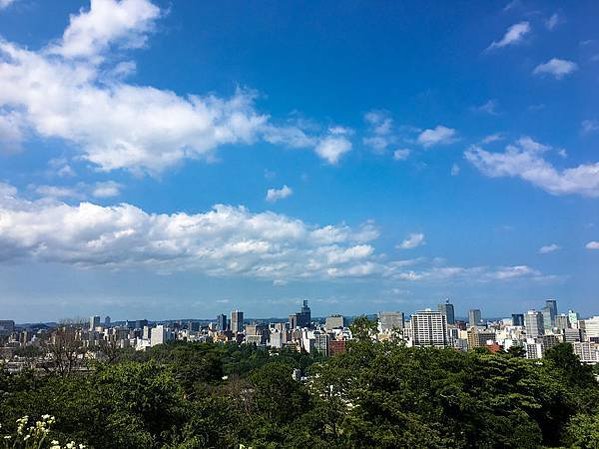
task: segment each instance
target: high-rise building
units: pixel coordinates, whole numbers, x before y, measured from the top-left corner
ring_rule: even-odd
[[[146,326],[148,326],[148,320],[146,319],[140,319],[135,321],[134,326],[135,329],[142,329]]]
[[[438,311],[433,311],[429,309],[416,312],[411,318],[411,324],[412,342],[414,346],[430,346],[443,347],[448,344],[448,337],[446,316]]]
[[[556,327],[561,330],[571,328],[570,324],[569,317],[567,314],[560,314],[555,317],[555,327]]]
[[[550,316],[552,320],[551,322],[551,326],[554,327],[555,325],[555,319],[558,313],[557,304],[557,300],[553,299],[547,299],[545,305],[545,307],[549,308],[550,312]]]
[[[399,330],[403,330],[405,321],[404,314],[403,312],[379,312],[378,315],[379,324],[379,328],[380,332],[386,332],[391,331],[395,329]]]
[[[481,324],[482,323],[482,319],[481,310],[479,309],[471,309],[470,308],[468,318],[469,316],[469,321],[468,321],[470,326],[476,326]]]
[[[289,326],[292,330],[297,328],[298,326],[298,314],[296,313],[289,315]]]
[[[244,316],[242,311],[236,310],[231,312],[231,328],[230,330],[234,333],[239,333],[243,331],[243,326]]]
[[[227,316],[224,314],[219,314],[217,317],[217,330],[222,331],[226,331],[228,326]]]
[[[337,315],[332,315],[326,318],[325,323],[325,328],[328,330],[339,328],[343,328],[345,325],[345,321],[343,316],[341,315],[335,314]]]
[[[594,316],[590,318],[583,320],[584,326],[584,332],[587,339],[593,338],[599,338],[599,316]]]
[[[100,326],[100,316],[91,316],[90,319],[89,326],[89,330],[95,330],[96,327]]]
[[[449,302],[449,298],[445,302],[438,305],[438,311],[445,315],[447,320],[447,324],[452,325],[456,324],[455,323],[454,305]]]
[[[109,328],[111,324],[111,318],[110,316],[106,316],[104,322],[104,326],[107,328]]]
[[[305,327],[311,327],[311,310],[308,304],[308,300],[303,300],[303,304],[301,309],[297,316],[297,326],[302,328]]]
[[[486,346],[489,342],[494,343],[495,341],[496,335],[495,331],[491,331],[481,330],[476,326],[472,326],[467,332],[468,349],[471,349],[479,347]]]
[[[330,336],[326,333],[315,333],[314,338],[315,336],[314,347],[320,354],[329,357],[329,346]]]
[[[542,310],[543,322],[545,331],[550,331],[554,328],[553,324],[555,320],[555,319],[552,315],[552,311],[551,307],[547,306],[545,306]]]
[[[527,336],[533,338],[544,335],[544,320],[543,315],[540,311],[530,310],[525,314],[525,325]]]
[[[524,326],[524,314],[512,314],[512,325],[515,326]]]
[[[578,322],[580,318],[578,313],[572,310],[568,310],[568,314],[571,327],[578,328]]]

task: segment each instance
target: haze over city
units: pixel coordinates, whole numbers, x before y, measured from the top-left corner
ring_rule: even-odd
[[[562,311],[572,309],[584,316],[596,315],[599,298],[599,38],[597,2],[389,2],[269,3],[265,9],[248,2],[87,1],[0,0],[0,317],[20,322],[51,321],[77,316],[110,315],[114,320],[208,318],[240,308],[247,317],[285,317],[308,299],[315,316],[399,310],[409,313],[451,299],[459,316],[480,307],[485,317],[510,317],[557,297]]]

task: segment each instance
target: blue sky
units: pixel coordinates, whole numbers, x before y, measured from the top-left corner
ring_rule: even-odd
[[[596,2],[259,2],[165,2],[142,0],[65,1],[1,0],[0,11],[0,315],[22,322],[109,313],[114,319],[208,317],[240,307],[250,316],[285,316],[309,298],[315,315],[371,313],[383,310],[415,311],[451,297],[461,317],[476,306],[487,316],[501,316],[539,305],[554,296],[563,311],[571,307],[585,314],[597,313],[599,301],[599,6]]]

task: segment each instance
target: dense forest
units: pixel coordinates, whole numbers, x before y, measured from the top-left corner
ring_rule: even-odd
[[[144,352],[122,351],[108,361],[94,361],[86,373],[36,373],[28,371],[12,375],[0,370],[0,435],[15,434],[18,419],[26,415],[33,421],[47,414],[56,417],[47,440],[78,441],[90,448],[122,449],[135,448],[189,449],[194,448],[359,448],[599,448],[599,385],[591,367],[581,365],[567,343],[550,349],[543,360],[526,360],[517,352],[492,354],[483,349],[464,353],[452,349],[408,348],[393,342],[373,342],[369,336],[367,320],[358,320],[348,352],[328,359],[287,350],[275,352],[249,345],[174,342]],[[305,377],[302,381],[294,380],[291,373],[298,367]]]

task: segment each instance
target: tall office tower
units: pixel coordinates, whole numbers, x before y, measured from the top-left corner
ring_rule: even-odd
[[[289,326],[291,330],[296,329],[298,326],[298,314],[296,313],[294,314],[290,314],[289,317]]]
[[[453,325],[455,322],[454,306],[449,301],[449,299],[446,299],[445,303],[442,303],[438,305],[438,311],[445,315],[447,320],[447,324]]]
[[[570,324],[573,328],[578,328],[578,322],[580,318],[578,313],[572,310],[568,310],[568,313]]]
[[[225,314],[219,314],[217,317],[217,330],[222,331],[226,331],[227,329],[228,324],[227,317]]]
[[[553,323],[555,319],[552,315],[552,310],[549,306],[545,306],[542,310],[543,319],[544,327],[545,331],[550,331],[554,328]]]
[[[416,312],[411,318],[411,323],[412,341],[414,346],[430,346],[443,347],[448,344],[448,337],[446,316],[440,312],[429,309]]]
[[[108,328],[110,327],[111,323],[111,318],[110,316],[106,316],[104,322],[105,327]]]
[[[380,332],[385,332],[390,331],[394,329],[403,330],[405,321],[404,313],[400,312],[378,312],[379,326]]]
[[[512,314],[512,325],[515,326],[524,326],[524,314]]]
[[[556,327],[561,330],[571,328],[569,318],[570,317],[566,314],[560,314],[556,316],[555,321],[555,327]]]
[[[543,315],[540,311],[530,310],[525,314],[525,326],[527,334],[527,337],[535,338],[544,335],[544,322]]]
[[[100,326],[100,316],[91,316],[90,319],[89,326],[89,330],[93,330],[97,327]]]
[[[480,325],[482,321],[482,317],[480,309],[471,309],[470,308],[468,318],[469,316],[469,326],[471,326]]]
[[[345,325],[345,321],[343,316],[338,314],[336,315],[332,315],[326,318],[325,323],[325,327],[328,331],[329,330],[337,328],[343,328]]]
[[[555,319],[558,313],[557,305],[557,301],[554,299],[547,299],[545,305],[550,311],[550,315],[552,320],[551,323],[551,327],[555,326]]]
[[[307,300],[303,300],[303,304],[301,309],[300,311],[297,315],[298,327],[311,327],[311,310],[309,306],[308,307],[308,302]]]
[[[243,312],[241,311],[236,310],[231,312],[231,331],[235,333],[238,333],[243,331],[243,323],[244,319]]]

